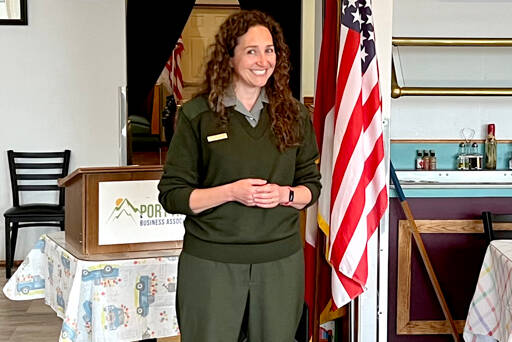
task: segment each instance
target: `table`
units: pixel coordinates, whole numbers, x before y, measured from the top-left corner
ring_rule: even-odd
[[[178,335],[179,331],[175,311],[175,300],[178,256],[168,254],[164,256],[121,260],[103,260],[90,261],[79,259],[67,249],[64,240],[64,231],[42,235],[18,269],[3,288],[6,297],[12,300],[25,300],[42,298],[63,320],[59,341],[129,341]]]
[[[466,342],[483,341],[502,341],[500,342],[512,341],[512,240],[496,240],[491,242],[486,252],[479,276],[474,296],[471,302],[464,330],[464,338]]]

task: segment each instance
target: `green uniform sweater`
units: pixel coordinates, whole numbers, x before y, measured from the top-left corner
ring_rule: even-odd
[[[209,109],[205,97],[200,96],[186,103],[181,109],[175,134],[170,144],[162,178],[159,184],[159,201],[168,212],[186,214],[183,250],[191,255],[210,260],[231,263],[258,263],[272,261],[292,255],[302,247],[299,229],[299,211],[293,207],[279,206],[269,209],[245,206],[238,202],[229,202],[194,215],[189,206],[189,196],[195,188],[209,188],[248,178],[260,178],[272,183],[291,186],[304,185],[311,191],[312,197],[310,204],[317,200],[320,190],[320,175],[315,162],[318,157],[318,150],[313,128],[306,108],[302,106],[302,120],[304,136],[302,145],[280,153],[274,143],[269,117],[265,105],[257,126],[252,127],[241,113],[236,112],[232,107],[228,108],[229,125],[227,130],[220,127],[216,114]]]

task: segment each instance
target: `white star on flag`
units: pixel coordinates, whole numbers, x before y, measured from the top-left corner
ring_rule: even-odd
[[[361,51],[361,58],[364,63],[365,61],[365,60],[368,55],[365,51],[365,50],[364,46]]]

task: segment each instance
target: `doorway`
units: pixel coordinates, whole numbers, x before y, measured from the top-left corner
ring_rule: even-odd
[[[228,0],[224,1],[197,1],[192,10],[181,34],[183,49],[178,67],[182,75],[182,94],[173,94],[173,86],[168,82],[164,79],[170,75],[163,70],[144,101],[143,105],[132,111],[128,105],[128,145],[127,149],[129,165],[147,165],[164,164],[167,152],[167,148],[174,130],[177,108],[193,97],[201,88],[204,72],[204,67],[208,54],[209,46],[213,43],[215,34],[222,23],[229,15],[241,9],[237,0]],[[168,60],[172,64],[172,50]]]

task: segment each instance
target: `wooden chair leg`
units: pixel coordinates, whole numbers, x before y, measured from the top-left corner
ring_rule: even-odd
[[[19,225],[19,222],[12,222],[12,226],[11,231],[12,232],[11,239],[11,267],[13,266],[14,262],[15,251],[17,242],[17,238]]]
[[[11,223],[9,219],[5,217],[5,249],[6,277],[8,280],[11,276],[11,241],[10,236],[11,238],[11,233],[10,229],[11,227]]]

